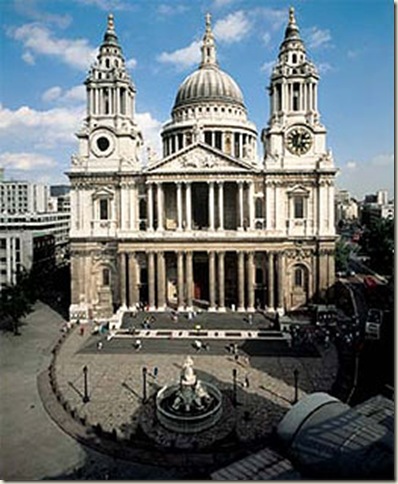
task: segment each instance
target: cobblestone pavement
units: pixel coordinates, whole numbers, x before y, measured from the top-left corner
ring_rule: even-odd
[[[152,395],[164,385],[177,382],[182,364],[187,353],[193,357],[195,370],[199,378],[214,384],[221,390],[232,392],[232,370],[236,368],[238,385],[238,406],[236,410],[236,436],[241,443],[268,436],[290,407],[295,397],[294,370],[299,370],[298,387],[298,398],[315,391],[329,391],[337,374],[337,354],[333,344],[328,349],[317,347],[319,356],[264,356],[259,352],[249,355],[244,353],[245,341],[241,341],[241,354],[238,361],[224,350],[225,340],[221,342],[211,341],[212,351],[195,352],[186,339],[153,340],[150,349],[135,351],[131,340],[117,347],[117,338],[108,341],[106,337],[92,336],[93,326],[86,326],[83,336],[77,326],[62,344],[56,360],[56,376],[58,388],[73,409],[91,425],[100,423],[103,429],[110,432],[116,429],[117,434],[126,439],[135,435],[142,407],[143,385],[143,367],[148,369],[147,384],[148,394]],[[88,390],[90,401],[85,404],[82,400],[84,389],[83,369],[86,365],[88,369]],[[162,345],[168,351],[156,352],[156,345]],[[100,338],[103,342],[103,349],[97,349],[96,343]],[[262,346],[273,345],[272,341],[256,342]],[[155,366],[158,370],[157,378],[152,375]],[[164,326],[159,320],[155,323],[158,328]],[[244,384],[247,376],[249,380],[249,388]],[[115,344],[119,351],[114,351]]]

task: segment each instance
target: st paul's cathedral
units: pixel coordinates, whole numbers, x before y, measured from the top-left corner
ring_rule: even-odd
[[[270,109],[268,124],[261,132],[262,154],[257,153],[258,129],[249,119],[242,91],[234,80],[220,68],[209,14],[206,19],[199,67],[180,84],[171,113],[171,119],[162,127],[162,157],[144,153],[144,139],[135,119],[136,87],[128,75],[111,14],[98,55],[85,82],[87,94],[87,116],[77,136],[79,141],[78,153],[73,156],[69,176],[71,184],[71,319],[108,318],[120,310],[145,306],[149,311],[165,311],[168,307],[183,313],[197,308],[215,312],[236,311],[251,312],[258,308],[268,312],[281,314],[321,300],[335,281],[334,181],[336,172],[331,153],[326,144],[326,130],[320,120],[317,98],[319,76],[316,67],[308,58],[295,18],[294,9],[290,9],[286,30],[268,86]]]

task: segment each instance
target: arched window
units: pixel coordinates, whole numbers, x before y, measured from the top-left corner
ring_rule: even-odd
[[[109,68],[110,66],[110,61],[111,60],[107,59],[105,61],[106,68]]]
[[[102,285],[105,286],[109,286],[110,284],[110,271],[108,268],[104,268],[102,271]]]
[[[303,270],[301,267],[297,267],[295,270],[294,275],[294,285],[302,288],[304,280],[303,275]]]
[[[297,56],[296,54],[292,54],[292,62],[294,65],[297,61]]]

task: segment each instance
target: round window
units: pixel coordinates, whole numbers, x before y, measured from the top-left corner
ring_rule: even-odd
[[[103,137],[98,138],[97,143],[97,145],[100,151],[104,152],[109,149],[110,143],[110,142],[108,138],[101,136]]]

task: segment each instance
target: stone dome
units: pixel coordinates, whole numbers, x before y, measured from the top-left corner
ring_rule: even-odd
[[[226,73],[220,69],[217,65],[203,65],[197,70],[191,74],[184,80],[179,89],[176,98],[173,110],[184,105],[215,101],[229,104],[238,105],[244,108],[244,102],[242,93],[236,82]]]

